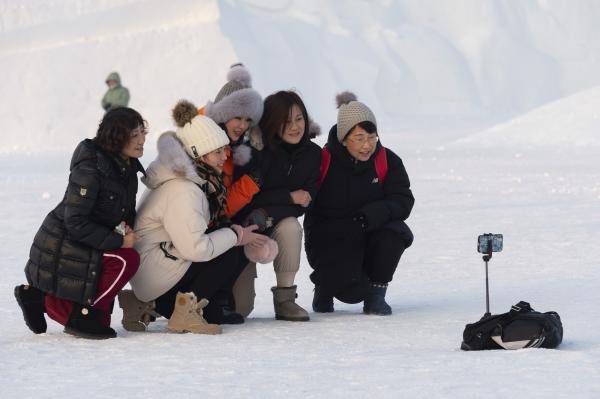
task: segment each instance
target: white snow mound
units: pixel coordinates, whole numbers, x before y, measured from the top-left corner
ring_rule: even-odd
[[[213,98],[224,83],[228,65],[241,60],[250,68],[255,86],[263,96],[282,89],[296,88],[301,94],[313,119],[327,129],[335,122],[336,112],[333,99],[337,92],[351,90],[373,109],[383,130],[390,131],[415,121],[435,121],[447,128],[446,120],[456,118],[485,118],[505,120],[562,97],[600,85],[600,24],[600,1],[574,0],[568,2],[472,0],[458,2],[420,1],[341,2],[318,0],[292,1],[140,0],[102,0],[24,1],[0,0],[0,73],[4,77],[0,99],[0,130],[3,136],[0,152],[42,151],[49,149],[71,150],[81,138],[92,136],[103,113],[99,102],[106,89],[104,79],[113,69],[120,72],[123,83],[131,92],[131,105],[149,121],[152,142],[163,130],[172,128],[170,110],[179,98],[187,98],[200,105]]]
[[[586,90],[535,109],[523,115],[457,141],[457,144],[461,144],[486,147],[499,146],[503,147],[512,146],[600,146],[600,86],[592,89]]]

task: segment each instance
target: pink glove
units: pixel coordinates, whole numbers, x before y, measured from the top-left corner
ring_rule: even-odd
[[[278,247],[277,243],[273,240],[267,237],[267,241],[263,244],[259,246],[255,245],[244,245],[244,252],[247,258],[252,262],[263,264],[266,264],[272,262],[278,254]]]
[[[269,238],[261,234],[254,233],[254,231],[258,229],[258,225],[251,225],[246,227],[242,227],[239,225],[235,224],[231,226],[237,236],[236,246],[243,246],[249,244],[257,246],[263,245]]]

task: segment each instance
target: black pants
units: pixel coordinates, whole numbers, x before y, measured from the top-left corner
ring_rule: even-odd
[[[206,297],[209,301],[209,304],[205,310],[210,312],[214,306],[223,304],[223,302],[228,302],[232,296],[231,292],[233,285],[247,264],[248,260],[243,253],[243,247],[234,247],[218,257],[206,262],[193,262],[190,266],[185,274],[176,285],[164,294],[156,299],[156,311],[164,317],[169,318],[173,312],[175,303],[176,296],[178,292],[193,292],[199,300]]]
[[[349,226],[342,230],[337,230],[343,226],[336,224],[329,224],[321,231],[314,231],[307,235],[306,247],[308,260],[314,270],[311,276],[311,280],[320,287],[323,293],[333,296],[345,303],[357,303],[363,301],[368,291],[370,282],[385,283],[391,282],[403,252],[412,242],[412,235],[406,225],[406,230],[386,227],[366,233]]]
[[[405,249],[398,237],[399,233],[388,229],[381,229],[367,234],[364,249],[363,272],[360,279],[344,287],[333,295],[339,300],[346,303],[357,303],[363,301],[368,291],[370,282],[385,283],[391,282],[401,256]]]

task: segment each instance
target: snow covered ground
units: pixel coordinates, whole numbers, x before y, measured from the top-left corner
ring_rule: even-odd
[[[0,318],[0,397],[216,397],[589,398],[600,398],[600,289],[600,227],[599,118],[598,2],[591,1],[436,1],[362,2],[306,2],[305,8],[292,1],[172,1],[173,8],[161,9],[158,1],[121,0],[45,2],[0,1],[0,70],[5,78],[0,99],[0,121],[4,139],[0,147]],[[402,259],[387,295],[395,313],[389,318],[361,315],[361,306],[337,303],[334,315],[312,315],[308,324],[274,321],[269,287],[275,282],[270,264],[260,267],[255,311],[244,326],[226,326],[221,336],[164,334],[166,320],[157,320],[147,333],[128,333],[120,327],[120,309],[116,307],[113,322],[119,338],[95,343],[66,336],[53,321],[46,334],[35,336],[27,330],[11,290],[24,280],[23,270],[33,236],[46,213],[63,197],[70,153],[80,138],[91,135],[101,114],[97,103],[104,89],[102,80],[112,67],[122,70],[132,90],[134,104],[150,122],[151,133],[142,163],[148,165],[155,153],[153,141],[169,124],[168,109],[181,96],[201,101],[213,96],[221,85],[229,62],[247,59],[262,93],[293,85],[298,87],[325,132],[336,116],[330,100],[337,89],[352,88],[371,105],[381,123],[382,142],[403,157],[417,202],[409,222],[417,239]],[[504,250],[490,261],[491,311],[504,312],[520,300],[528,300],[537,311],[555,310],[562,316],[565,338],[558,350],[463,352],[459,350],[464,324],[477,320],[485,311],[484,268],[475,246],[478,233],[504,233]],[[300,304],[309,309],[312,297],[308,263],[304,259],[297,279]],[[357,48],[370,56],[363,63],[350,58]],[[111,48],[119,61],[105,58]],[[308,52],[309,58],[299,55],[296,45]],[[492,125],[510,113],[514,118]]]
[[[395,313],[387,318],[361,315],[361,306],[336,303],[335,315],[312,315],[309,323],[280,322],[273,319],[270,287],[274,280],[270,265],[263,265],[259,271],[257,307],[246,325],[226,326],[221,337],[166,334],[164,318],[151,325],[150,333],[128,333],[119,326],[120,308],[115,311],[113,324],[120,338],[103,342],[91,342],[64,335],[59,326],[51,321],[47,334],[36,336],[27,331],[12,295],[12,287],[23,280],[23,268],[31,240],[44,215],[61,198],[69,156],[58,154],[0,156],[0,189],[3,253],[0,267],[4,272],[0,285],[0,344],[2,397],[62,397],[82,392],[88,397],[128,396],[163,397],[386,397],[429,398],[466,397],[596,398],[600,393],[599,291],[600,187],[596,148],[558,147],[522,151],[518,145],[498,150],[448,143],[432,147],[403,145],[404,138],[429,132],[407,132],[383,137],[384,142],[402,155],[411,178],[417,202],[409,222],[417,239],[402,260],[388,294]],[[458,350],[464,325],[479,318],[485,308],[483,263],[475,250],[476,235],[486,232],[504,233],[505,249],[490,262],[491,310],[502,313],[519,300],[529,300],[536,309],[558,311],[564,322],[565,339],[559,350],[533,350],[468,353]],[[298,278],[300,304],[308,308],[312,297],[308,263],[303,260]]]

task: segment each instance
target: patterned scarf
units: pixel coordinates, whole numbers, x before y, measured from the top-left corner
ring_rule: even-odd
[[[206,195],[209,203],[210,217],[211,222],[209,228],[218,228],[226,226],[230,224],[230,221],[225,212],[227,193],[226,187],[223,178],[222,174],[217,173],[215,169],[201,161],[197,160],[195,163],[195,167],[198,175],[207,183],[200,187]]]

